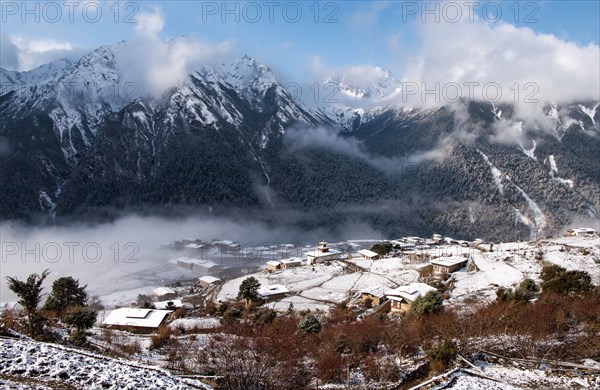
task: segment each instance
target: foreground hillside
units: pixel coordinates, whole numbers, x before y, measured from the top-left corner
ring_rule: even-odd
[[[498,243],[461,241],[435,235],[430,239],[403,237],[391,241],[361,240],[304,247],[297,258],[278,259],[272,252],[260,273],[249,267],[244,277],[227,276],[228,269],[211,268],[219,278],[197,280],[193,269],[172,265],[145,271],[140,288],[131,290],[128,283],[111,283],[94,303],[100,314],[84,330],[74,331],[68,309],[62,318],[46,305],[34,311],[43,324],[35,334],[23,310],[5,308],[0,319],[0,329],[6,337],[22,331],[69,347],[15,338],[0,337],[0,379],[5,386],[61,388],[205,388],[202,384],[178,376],[200,378],[218,389],[253,389],[300,390],[308,388],[407,389],[416,386],[433,389],[534,389],[597,388],[600,383],[600,271],[600,241],[592,229],[574,229],[578,236],[523,242]],[[148,285],[178,269],[169,289]],[[308,261],[319,253],[330,257],[315,264]],[[158,314],[163,322],[149,326],[145,321]],[[169,301],[160,300],[163,292],[170,295]],[[130,274],[129,280],[139,280],[139,274]],[[120,359],[98,355],[99,351]]]
[[[209,389],[210,387],[193,380],[179,378],[166,371],[156,367],[144,366],[131,361],[116,359],[54,344],[42,343],[29,340],[0,338],[0,385],[5,388],[89,389],[137,389],[144,388],[167,389]]]

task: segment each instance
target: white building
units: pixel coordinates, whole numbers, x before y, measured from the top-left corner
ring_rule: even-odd
[[[193,258],[194,257],[182,257],[178,258],[169,260],[170,263],[174,264],[179,267],[182,268],[205,275],[216,272],[219,268],[219,265],[209,260]]]
[[[121,308],[111,311],[110,313],[103,322],[103,326],[111,328],[130,330],[134,330],[151,333],[158,330],[159,327],[165,323],[168,316],[173,311],[169,310],[143,309],[134,308]]]
[[[159,287],[154,289],[153,290],[154,294],[159,298],[162,298],[167,299],[170,297],[174,297],[178,294],[171,288],[167,287]]]
[[[370,250],[364,249],[362,249],[357,252],[361,255],[361,256],[363,259],[370,260],[374,260],[379,259],[379,254]]]
[[[204,276],[203,276],[198,279],[198,283],[203,287],[207,287],[214,284],[219,283],[221,280],[218,278],[210,275],[206,275]]]
[[[341,252],[327,247],[327,242],[320,242],[317,248],[308,252],[307,253],[307,261],[309,265],[321,263],[327,261],[332,261],[340,259]]]
[[[571,228],[567,230],[567,235],[570,236],[590,236],[595,234],[595,233],[594,229],[588,228]]]
[[[288,259],[284,259],[280,260],[280,263],[281,269],[286,269],[290,268],[299,267],[302,265],[302,259],[298,258],[290,258]]]
[[[259,288],[258,292],[258,296],[266,302],[271,301],[285,297],[285,295],[290,292],[285,286],[281,285],[270,285]]]

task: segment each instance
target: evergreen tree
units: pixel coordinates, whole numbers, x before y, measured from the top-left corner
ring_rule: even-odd
[[[417,298],[411,305],[411,309],[415,312],[422,315],[424,314],[435,313],[441,311],[443,302],[443,298],[441,294],[437,291],[431,291],[426,294]]]
[[[66,324],[76,329],[71,334],[71,339],[76,343],[81,345],[85,343],[86,339],[85,331],[93,326],[96,322],[97,314],[94,310],[86,306],[79,306],[75,307],[67,313],[64,320]]]
[[[41,332],[45,319],[44,317],[40,315],[37,308],[41,301],[42,284],[46,277],[50,274],[50,270],[45,270],[41,275],[35,274],[30,274],[26,281],[21,281],[14,277],[7,277],[8,285],[9,289],[15,293],[19,298],[18,302],[25,310],[27,316],[29,332],[30,336],[34,338],[38,336]]]
[[[593,288],[590,274],[584,271],[568,271],[564,268],[557,265],[550,265],[543,268],[541,276],[542,280],[541,286],[544,293],[554,292],[559,294],[570,295],[584,294],[590,292]]]
[[[298,325],[299,330],[305,333],[310,334],[315,334],[320,332],[322,328],[322,324],[320,320],[313,314],[309,313],[301,319]]]
[[[244,299],[246,303],[246,306],[248,306],[249,302],[257,299],[258,295],[258,290],[260,287],[260,283],[257,279],[253,277],[249,277],[244,280],[240,285],[238,294],[237,299]]]
[[[62,315],[66,308],[70,306],[85,306],[87,302],[87,293],[85,290],[88,285],[79,286],[79,281],[69,276],[70,277],[62,277],[56,280],[52,285],[52,290],[50,295],[46,301],[44,306],[44,310],[55,311]]]

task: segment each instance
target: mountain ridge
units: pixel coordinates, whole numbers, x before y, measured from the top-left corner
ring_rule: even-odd
[[[597,219],[600,202],[599,154],[600,112],[597,101],[545,106],[542,126],[519,119],[514,105],[468,102],[434,108],[421,108],[393,105],[388,98],[398,92],[401,82],[388,72],[381,72],[361,86],[341,77],[331,76],[328,81],[353,97],[353,108],[342,101],[310,107],[290,94],[268,66],[247,55],[230,63],[205,64],[156,98],[139,88],[140,95],[130,100],[118,94],[123,91],[123,73],[118,51],[126,49],[125,41],[112,46],[103,46],[71,64],[61,62],[36,70],[36,82],[16,85],[19,73],[2,70],[0,76],[11,75],[12,84],[2,90],[0,109],[3,120],[0,127],[2,178],[6,184],[0,204],[1,218],[28,218],[32,215],[62,216],[108,206],[124,209],[142,205],[180,205],[266,209],[288,208],[313,215],[302,222],[309,226],[360,221],[394,234],[398,232],[428,233],[441,227],[452,232],[469,225],[468,235],[520,234],[524,237],[542,237],[579,218]],[[290,149],[288,131],[307,132],[313,139],[301,148]],[[484,228],[485,214],[499,228]],[[328,136],[307,129],[332,129]],[[409,173],[413,166],[418,167],[418,175]]]

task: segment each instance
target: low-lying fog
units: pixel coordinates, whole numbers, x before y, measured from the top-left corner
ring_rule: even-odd
[[[42,273],[46,268],[52,272],[44,284],[46,293],[50,291],[51,281],[63,276],[72,276],[88,286],[89,295],[106,295],[112,292],[173,282],[173,267],[166,262],[175,256],[184,256],[185,253],[160,250],[161,245],[184,239],[200,239],[206,243],[216,239],[235,241],[243,247],[292,243],[298,246],[315,243],[320,240],[329,241],[347,239],[380,238],[381,234],[368,227],[355,225],[345,227],[344,232],[331,232],[320,230],[307,232],[293,226],[272,226],[257,221],[209,216],[197,216],[175,219],[130,215],[118,219],[112,222],[92,225],[77,223],[68,225],[35,227],[15,222],[5,222],[0,225],[0,302],[16,301],[16,296],[8,289],[6,276],[15,276],[24,280],[30,273]],[[269,259],[256,258],[247,260],[253,264],[263,263]],[[189,280],[199,275],[190,273]]]

